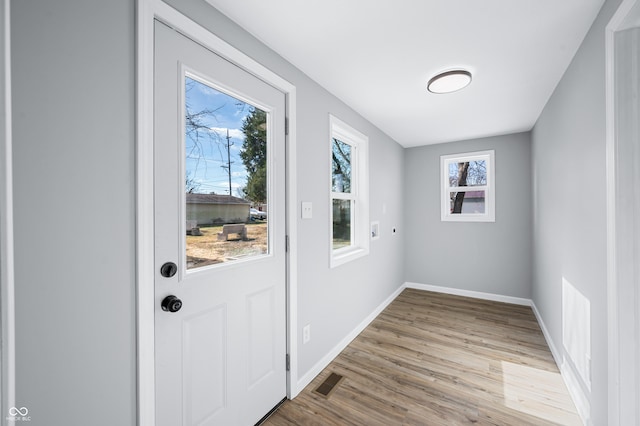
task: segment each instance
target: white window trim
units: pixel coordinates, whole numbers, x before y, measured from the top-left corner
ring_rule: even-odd
[[[329,163],[329,248],[330,267],[333,268],[367,255],[369,250],[369,172],[368,137],[337,118],[330,114]],[[351,196],[347,197],[341,193],[332,192],[332,151],[334,138],[348,143],[354,147],[355,155],[352,155],[352,176],[351,189],[355,203],[353,211],[353,222],[351,228],[353,245],[333,251],[333,199],[351,199]]]
[[[441,156],[440,166],[441,176],[441,221],[462,222],[495,222],[495,150],[482,151],[447,155]],[[487,168],[487,184],[483,186],[468,187],[474,190],[485,190],[485,214],[476,213],[472,214],[467,213],[451,214],[449,193],[451,189],[449,186],[449,179],[448,164],[452,162],[463,162],[481,159],[486,160]]]

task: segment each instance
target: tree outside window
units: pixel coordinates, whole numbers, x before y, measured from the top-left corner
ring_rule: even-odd
[[[330,220],[331,266],[334,267],[361,256],[368,254],[369,248],[369,237],[368,228],[369,224],[368,187],[368,138],[335,117],[331,116],[330,121],[331,129],[330,146],[331,166],[330,209],[331,213]]]
[[[442,221],[495,221],[495,196],[493,175],[494,171],[494,150],[481,152],[441,156],[442,182]]]

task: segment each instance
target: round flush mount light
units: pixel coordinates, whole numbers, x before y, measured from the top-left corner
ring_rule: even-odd
[[[462,89],[471,83],[472,77],[469,71],[460,69],[456,70],[451,70],[439,74],[430,79],[427,85],[429,92],[440,94],[451,93]]]

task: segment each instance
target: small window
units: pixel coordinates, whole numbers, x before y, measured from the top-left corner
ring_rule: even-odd
[[[494,150],[487,151],[441,156],[441,177],[442,181],[441,202],[441,221],[495,222],[495,189]]]
[[[334,267],[358,257],[368,254],[369,248],[369,238],[368,171],[368,138],[346,124],[330,115],[331,136],[330,141],[331,171],[331,217],[330,221],[331,266]]]

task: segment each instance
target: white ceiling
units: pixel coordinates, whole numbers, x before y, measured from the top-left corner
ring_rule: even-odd
[[[211,4],[358,112],[402,145],[408,147],[525,131],[532,128],[605,0],[268,0],[206,0]],[[435,73],[462,66],[473,73],[473,81],[465,90],[446,95],[431,94],[426,89],[426,83]]]

